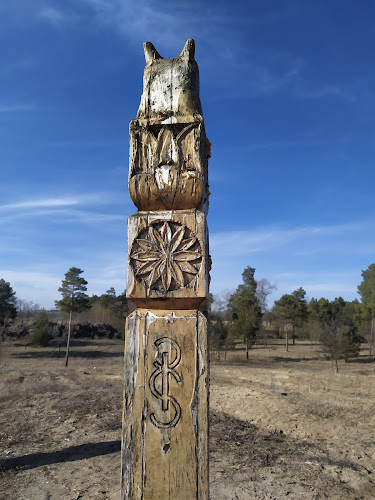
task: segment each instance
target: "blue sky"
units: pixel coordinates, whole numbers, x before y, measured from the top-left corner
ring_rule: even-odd
[[[211,292],[221,295],[236,288],[246,265],[256,268],[256,278],[267,278],[278,287],[273,299],[302,286],[310,297],[356,299],[362,271],[375,261],[375,140],[374,2],[341,0],[176,1],[74,0],[17,0],[0,2],[0,43],[1,51],[0,84],[0,277],[10,282],[18,297],[52,308],[65,272],[72,266],[83,268],[89,294],[101,294],[113,286],[119,294],[126,288],[126,218],[136,211],[127,192],[128,150],[128,123],[135,117],[140,100],[144,62],[142,43],[150,40],[165,59],[178,56],[188,38],[196,39],[196,59],[200,68],[201,101],[213,155],[210,164],[210,246],[213,262]]]

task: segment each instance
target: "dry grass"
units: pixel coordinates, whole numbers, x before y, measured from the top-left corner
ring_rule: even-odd
[[[375,363],[367,361],[364,350],[358,361],[340,364],[340,371],[337,375],[331,362],[324,359],[317,347],[302,341],[286,353],[282,344],[253,348],[247,362],[244,351],[228,352],[226,363],[211,363],[211,493],[214,500],[287,499],[374,499],[375,439]],[[60,359],[52,348],[37,349],[11,344],[5,345],[0,370],[1,379],[0,394],[1,413],[0,420],[1,472],[0,497],[5,499],[55,500],[76,499],[119,499],[120,444],[123,379],[123,345],[121,341],[100,340],[73,344],[69,367],[65,370],[63,354]]]

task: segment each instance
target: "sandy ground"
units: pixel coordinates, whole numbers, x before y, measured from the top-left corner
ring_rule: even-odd
[[[216,500],[287,499],[375,499],[375,362],[369,362],[364,351],[358,362],[340,363],[340,372],[336,374],[331,362],[323,359],[318,347],[299,342],[286,353],[282,345],[254,348],[247,363],[243,351],[229,353],[226,362],[211,362],[210,458],[210,478],[211,498]],[[123,346],[121,341],[74,341],[68,370],[64,366],[64,361],[53,348],[33,349],[20,344],[8,343],[3,346],[0,371],[0,498],[6,500],[74,500],[119,499],[120,469],[120,446],[123,376]]]

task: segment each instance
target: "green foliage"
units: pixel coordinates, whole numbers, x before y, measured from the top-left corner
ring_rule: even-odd
[[[65,274],[65,278],[62,282],[62,286],[58,290],[62,295],[62,299],[58,301],[55,301],[56,306],[62,311],[67,312],[80,312],[91,307],[89,298],[85,292],[87,291],[87,281],[80,276],[83,272],[81,269],[73,267]]]
[[[255,342],[257,331],[259,330],[262,315],[259,300],[256,294],[257,284],[254,278],[255,268],[247,267],[242,274],[243,284],[239,285],[235,293],[231,295],[228,305],[232,312],[233,318],[233,322],[230,328],[230,335],[232,339],[242,337],[246,344],[247,348],[251,347]]]
[[[7,283],[4,279],[0,279],[0,326],[3,326],[8,319],[13,319],[17,316],[16,299],[15,293],[8,282]]]
[[[219,317],[214,316],[210,318],[209,325],[209,338],[210,346],[211,350],[221,350],[232,347],[228,338],[229,330],[228,322]]]
[[[117,316],[121,318],[126,318],[126,317],[129,313],[129,303],[127,298],[126,297],[126,291],[123,292],[123,293],[117,296],[114,305],[114,311]]]
[[[321,298],[318,300],[312,298],[309,303],[307,307],[309,320],[311,322],[317,322],[322,324],[326,323],[332,319],[332,313],[330,303],[327,299]]]
[[[99,298],[100,303],[101,303],[104,308],[110,310],[114,309],[115,304],[116,300],[116,294],[115,290],[112,286],[110,289],[106,291],[106,293],[101,295]]]
[[[363,279],[361,283],[358,287],[358,292],[361,296],[362,308],[362,314],[363,318],[367,320],[375,318],[375,264],[371,264],[367,270],[362,271],[361,275]]]
[[[41,346],[43,347],[48,345],[50,338],[50,333],[51,323],[49,322],[49,318],[47,313],[44,309],[37,314],[34,322],[32,331],[30,339],[33,346]]]
[[[358,334],[358,330],[361,323],[361,306],[357,300],[350,302],[345,301],[341,296],[332,301],[322,298],[318,300],[312,298],[308,306],[309,318],[308,329],[312,340],[320,340],[323,349],[330,357],[336,361],[336,367],[338,371],[337,360],[343,358],[347,360],[352,357],[358,356],[360,347],[360,338]]]
[[[302,287],[289,294],[284,294],[279,300],[275,301],[273,310],[272,311],[273,316],[285,326],[291,325],[293,332],[298,327],[302,327],[305,322],[307,321],[308,315],[307,303],[305,298],[306,292]]]
[[[322,347],[336,363],[336,368],[338,372],[338,366],[337,361],[342,358],[347,359],[358,356],[360,347],[360,340],[355,327],[344,324],[339,319],[334,319],[325,324],[322,330],[320,339]]]

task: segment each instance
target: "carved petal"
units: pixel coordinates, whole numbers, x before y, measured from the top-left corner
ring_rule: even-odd
[[[161,258],[161,254],[158,252],[152,252],[140,251],[133,254],[131,254],[131,258],[135,260],[142,261],[158,260]]]
[[[159,278],[163,272],[165,268],[165,261],[161,261],[156,264],[151,273],[147,284],[147,292],[149,293],[150,290],[152,286]]]
[[[184,272],[192,274],[197,274],[197,269],[188,262],[186,261],[184,262],[179,262],[178,265],[181,269]]]
[[[168,291],[171,284],[171,281],[172,277],[170,269],[168,265],[166,265],[165,268],[163,275],[161,276],[163,284],[164,290],[167,291]]]
[[[186,227],[182,226],[181,227],[177,229],[173,236],[171,240],[170,247],[170,251],[171,253],[175,251],[179,246],[183,238],[185,232],[185,228]]]
[[[150,273],[157,264],[158,261],[154,260],[152,261],[148,261],[142,264],[136,271],[136,275],[147,274],[145,273]]]
[[[150,238],[158,247],[161,251],[162,253],[166,253],[166,247],[162,237],[154,227],[150,226],[149,231]]]
[[[161,236],[164,241],[164,244],[167,249],[169,248],[169,245],[172,237],[172,233],[168,223],[166,222],[165,222],[162,227],[160,231]]]
[[[196,260],[202,256],[199,252],[187,251],[178,251],[173,254],[173,259],[178,262],[183,261],[191,261]]]
[[[144,239],[139,238],[135,240],[143,250],[150,251],[157,251],[158,247],[152,241]]]
[[[177,165],[179,157],[178,148],[176,141],[171,130],[167,128],[163,127],[160,131],[158,135],[158,142],[155,155],[155,166],[162,164],[168,165],[171,162]]]
[[[183,274],[178,264],[171,260],[170,263],[170,269],[173,277],[177,284],[179,284],[182,288],[184,285],[184,279]]]
[[[197,238],[195,237],[191,238],[190,238],[183,240],[178,248],[179,252],[181,250],[188,250],[197,240]]]

